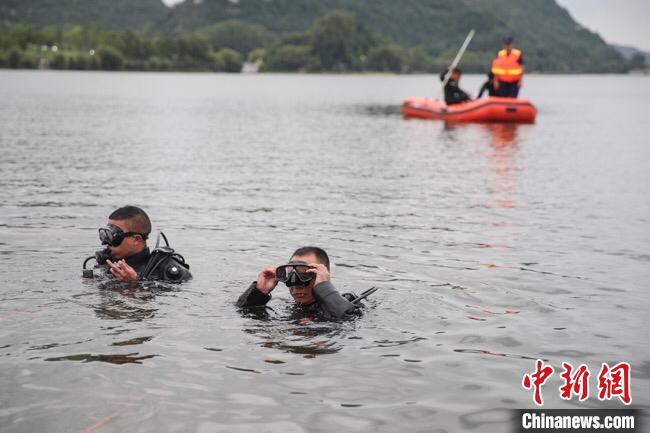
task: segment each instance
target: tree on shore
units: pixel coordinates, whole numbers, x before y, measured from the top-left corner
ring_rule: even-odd
[[[319,59],[323,69],[339,71],[358,71],[364,69],[366,57],[369,50],[377,44],[377,37],[370,32],[365,26],[361,25],[354,15],[345,11],[332,11],[314,23],[309,31],[314,54]]]

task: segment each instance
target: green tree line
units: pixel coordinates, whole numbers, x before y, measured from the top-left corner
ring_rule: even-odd
[[[244,61],[254,62],[261,71],[353,72],[378,71],[399,73],[422,72],[438,72],[445,68],[455,54],[455,47],[451,47],[434,57],[421,48],[407,48],[386,40],[362,24],[355,15],[346,11],[334,10],[314,21],[308,29],[302,32],[282,33],[272,32],[260,25],[233,20],[224,21],[184,35],[160,34],[101,28],[95,25],[64,27],[51,26],[40,28],[19,23],[3,28],[0,34],[0,68],[39,68],[85,70],[191,71],[240,72]],[[461,66],[468,72],[486,72],[495,52],[470,50],[465,55]]]
[[[141,34],[131,31],[108,30],[93,25],[65,28],[49,26],[39,29],[29,25],[16,24],[0,33],[0,66],[8,68],[21,68],[30,69],[39,68],[85,70],[194,71],[213,71],[240,72],[242,64],[242,55],[231,49],[211,44],[204,36],[197,34],[182,36],[151,35]]]

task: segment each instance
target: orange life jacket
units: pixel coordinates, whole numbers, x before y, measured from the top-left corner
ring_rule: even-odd
[[[493,74],[497,77],[499,81],[510,83],[516,82],[520,80],[523,74],[523,68],[519,61],[521,55],[521,51],[517,49],[512,49],[509,55],[507,53],[505,49],[498,52],[497,57],[493,60],[491,70]]]

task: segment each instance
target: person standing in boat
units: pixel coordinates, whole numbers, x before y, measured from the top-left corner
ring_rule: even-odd
[[[513,39],[510,35],[503,39],[503,49],[499,51],[496,57],[492,62],[491,71],[497,79],[498,87],[496,96],[505,97],[517,98],[520,89],[522,85],[523,69],[523,57],[521,51],[513,47]]]
[[[451,74],[444,88],[445,101],[447,105],[451,105],[471,101],[471,97],[459,87],[459,83],[462,73],[458,67],[442,72],[440,76],[441,81],[444,81],[447,74]]]

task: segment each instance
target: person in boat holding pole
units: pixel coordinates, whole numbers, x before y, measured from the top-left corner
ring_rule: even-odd
[[[471,101],[471,96],[459,87],[459,83],[462,73],[458,67],[451,68],[446,71],[443,71],[440,75],[440,80],[444,82],[447,75],[449,74],[449,78],[448,78],[444,88],[444,95],[446,104],[451,105]]]
[[[113,277],[117,280],[123,282],[142,280],[151,280],[171,282],[179,282],[188,280],[192,278],[189,267],[182,256],[169,247],[166,237],[161,231],[156,246],[151,252],[147,245],[147,239],[151,231],[151,222],[145,211],[135,206],[125,206],[116,210],[109,215],[106,227],[99,228],[99,239],[106,248],[97,252],[85,260],[83,264],[83,274],[84,278],[105,277]],[[86,265],[92,260],[96,261],[95,269],[87,269]],[[158,247],[161,235],[167,245]]]
[[[522,54],[520,50],[513,48],[513,43],[514,39],[510,36],[503,38],[503,49],[498,52],[497,57],[492,61],[491,72],[496,76],[498,83],[497,96],[506,97],[517,98],[519,91],[522,86],[523,68],[524,63]]]
[[[444,93],[445,103],[449,105],[467,102],[471,100],[470,96],[459,88],[459,81],[462,73],[458,67],[457,67],[464,53],[472,39],[475,33],[475,30],[471,29],[448,69],[442,72],[440,76]]]
[[[370,289],[358,296],[348,293],[340,294],[331,283],[329,256],[322,248],[308,246],[297,249],[293,254],[286,265],[276,266],[270,266],[262,270],[258,277],[238,299],[236,306],[240,308],[263,307],[271,300],[271,293],[276,287],[279,281],[285,283],[296,304],[307,313],[316,315],[328,320],[353,318],[361,315],[361,300],[378,289]]]

